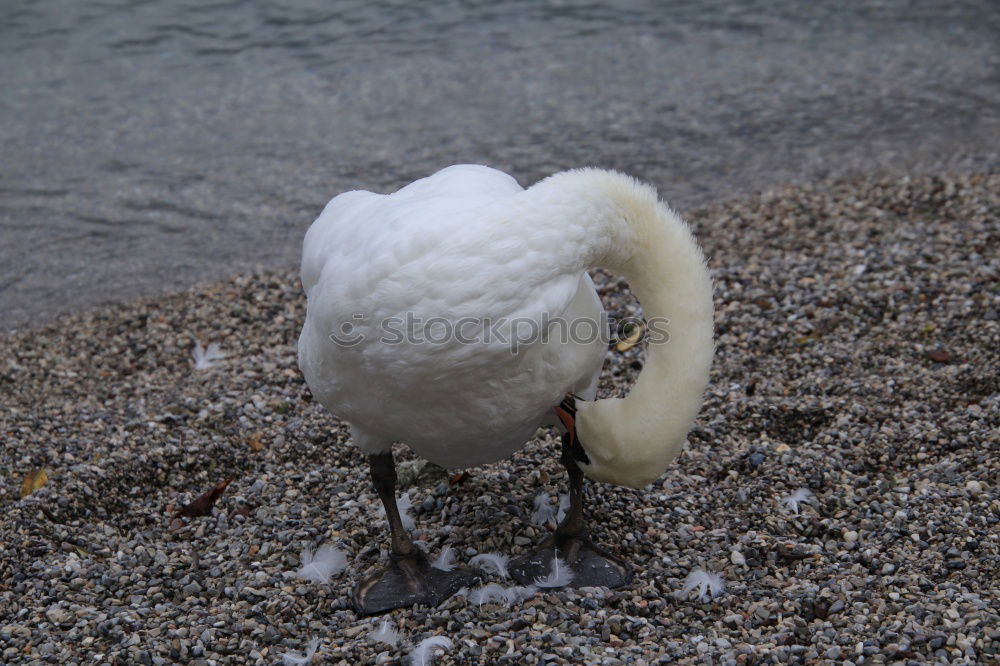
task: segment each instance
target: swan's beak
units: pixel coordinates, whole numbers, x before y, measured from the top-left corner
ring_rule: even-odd
[[[584,464],[589,465],[591,461],[578,438],[576,430],[575,421],[577,411],[576,404],[577,396],[568,393],[561,403],[557,406],[554,409],[557,416],[566,429],[569,437],[569,444],[570,452],[574,459]]]

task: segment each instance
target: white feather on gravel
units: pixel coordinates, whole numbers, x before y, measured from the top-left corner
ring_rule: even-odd
[[[206,349],[201,345],[200,341],[197,341],[192,355],[195,362],[195,369],[200,370],[207,370],[216,365],[221,360],[225,359],[226,355],[221,350],[220,346],[216,343],[210,343]]]
[[[468,598],[471,603],[480,606],[491,603],[499,603],[510,606],[532,597],[538,591],[536,586],[518,586],[504,587],[494,582],[473,590],[468,594]]]
[[[555,588],[564,587],[572,582],[575,574],[562,558],[555,556],[552,561],[552,566],[549,575],[544,578],[535,579],[535,586],[543,588]]]
[[[394,647],[397,646],[401,638],[399,632],[391,625],[389,620],[385,619],[378,629],[372,631],[367,635],[370,640],[384,643]]]
[[[508,603],[513,604],[521,602],[534,596],[537,592],[538,588],[532,584],[527,586],[513,586],[505,588],[504,593]]]
[[[433,651],[437,649],[447,650],[452,648],[453,644],[451,640],[442,636],[432,636],[419,642],[409,656],[409,663],[412,666],[429,666],[433,663],[434,655]]]
[[[330,545],[324,545],[314,552],[311,548],[304,548],[301,557],[302,565],[295,575],[316,583],[328,583],[331,577],[340,573],[346,568],[347,558],[343,552]]]
[[[561,494],[559,497],[557,514],[555,519],[557,523],[561,523],[570,507],[570,496],[567,494]]]
[[[408,532],[414,531],[415,527],[415,521],[410,513],[413,507],[412,501],[409,492],[402,495],[397,498],[397,507],[403,528]],[[381,516],[385,517],[385,512],[384,508],[380,503],[378,510]]]
[[[473,590],[469,593],[468,598],[471,603],[480,606],[487,603],[502,602],[506,603],[506,596],[504,593],[504,588],[500,585],[493,582],[482,587]]]
[[[695,568],[689,573],[684,582],[682,590],[674,595],[678,598],[688,598],[691,592],[697,590],[698,596],[704,603],[723,593],[725,589],[725,583],[721,575],[709,572],[701,568]]]
[[[445,547],[431,565],[432,567],[445,572],[449,572],[453,570],[455,566],[455,556],[452,548],[450,545]]]
[[[317,637],[312,639],[307,646],[306,654],[302,654],[295,652],[283,653],[281,656],[284,666],[297,666],[310,663],[313,657],[317,652],[321,640]]]
[[[474,566],[479,566],[485,570],[494,572],[499,575],[503,580],[509,578],[508,569],[509,556],[499,553],[481,553],[470,559],[469,563]]]
[[[809,489],[805,488],[799,488],[789,495],[782,498],[781,502],[784,507],[797,515],[799,512],[799,505],[803,503],[815,504],[815,497]]]
[[[531,516],[532,523],[536,525],[544,525],[555,521],[556,512],[552,506],[550,496],[544,492],[540,492],[534,499],[534,510]]]
[[[411,514],[413,507],[412,500],[409,491],[399,497],[397,501],[397,505],[403,527],[410,533],[415,529],[415,522]]]

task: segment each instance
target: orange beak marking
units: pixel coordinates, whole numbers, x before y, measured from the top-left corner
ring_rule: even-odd
[[[575,440],[575,420],[574,416],[560,406],[556,406],[554,409],[556,414],[570,435],[571,441]]]

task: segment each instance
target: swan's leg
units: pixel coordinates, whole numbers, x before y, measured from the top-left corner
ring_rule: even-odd
[[[574,576],[570,584],[574,587],[601,586],[616,588],[628,584],[631,579],[631,568],[624,562],[593,543],[588,537],[583,516],[583,473],[572,454],[568,432],[563,436],[561,460],[569,475],[570,506],[563,520],[552,535],[545,540],[535,552],[515,560],[509,569],[513,578],[523,585],[528,585],[548,576],[552,568],[552,559],[557,556],[563,559],[572,569]]]
[[[445,572],[430,566],[425,555],[413,542],[403,527],[396,500],[395,491],[397,476],[391,452],[367,456],[375,488],[384,506],[389,525],[391,544],[389,563],[358,584],[354,591],[354,601],[359,611],[364,614],[373,614],[400,607],[422,604],[433,607],[438,605],[460,589],[473,584],[479,576],[479,571],[461,567]]]

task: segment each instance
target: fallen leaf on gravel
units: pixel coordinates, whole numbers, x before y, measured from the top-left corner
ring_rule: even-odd
[[[820,338],[820,334],[814,331],[814,332],[804,335],[797,336],[795,339],[795,343],[800,346],[802,346],[818,341]]]
[[[951,357],[950,353],[944,350],[936,350],[930,351],[927,355],[930,360],[937,363],[946,363],[950,361]]]
[[[24,478],[21,486],[20,497],[23,498],[35,492],[45,485],[48,479],[47,473],[42,467],[27,473]]]
[[[231,478],[218,483],[211,489],[177,511],[175,516],[193,517],[202,516],[208,514],[216,501],[233,479]]]
[[[232,512],[231,516],[238,516],[249,517],[251,511],[251,507],[247,505],[243,505]]]
[[[826,602],[822,600],[813,601],[811,610],[814,616],[822,620],[826,620],[828,618],[830,610],[830,605]]]
[[[814,554],[806,548],[800,545],[790,544],[785,544],[781,546],[776,547],[776,553],[780,558],[788,560],[798,560],[805,559]]]
[[[263,436],[261,432],[256,432],[248,438],[247,443],[252,452],[258,452],[262,450],[266,447],[265,446],[262,440]]]
[[[616,345],[616,350],[619,352],[623,352],[627,351],[636,345],[641,339],[644,333],[644,326],[637,326],[632,327],[632,328],[625,338],[619,341]]]
[[[57,524],[62,524],[63,521],[47,507],[41,504],[39,507],[45,517],[50,521]]]
[[[471,474],[467,471],[463,471],[461,472],[455,473],[450,476],[449,481],[450,485],[455,485],[463,483],[471,477]]]

